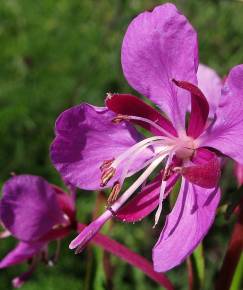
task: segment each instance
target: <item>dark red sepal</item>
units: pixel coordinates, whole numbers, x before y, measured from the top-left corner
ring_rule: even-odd
[[[136,96],[131,95],[127,94],[113,94],[109,93],[105,101],[106,105],[109,109],[117,114],[132,116],[142,117],[150,120],[154,122],[172,135],[177,136],[177,133],[171,122],[164,117],[159,112]],[[135,124],[137,124],[151,132],[156,135],[163,135],[163,133],[155,128],[149,124],[145,122],[136,120],[130,120]]]
[[[173,81],[177,86],[190,92],[191,94],[191,113],[188,125],[187,131],[187,135],[196,138],[202,133],[205,128],[209,112],[209,106],[208,102],[206,98],[200,89],[196,86],[188,82],[184,81],[178,81],[173,79]]]
[[[196,150],[195,155],[192,161],[192,165],[183,167],[182,166],[181,173],[187,180],[196,185],[200,186],[204,188],[212,188],[216,186],[218,184],[221,173],[220,159],[218,158],[216,154],[209,150],[204,148],[198,148],[200,149]]]

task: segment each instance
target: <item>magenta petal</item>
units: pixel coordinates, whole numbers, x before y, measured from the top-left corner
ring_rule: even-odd
[[[56,195],[50,184],[41,177],[29,175],[19,175],[11,178],[5,183],[2,190],[3,192],[3,196],[0,202],[0,218],[5,226],[14,236],[23,241],[33,241],[38,239],[49,231],[55,225],[64,222],[63,214],[57,202]]]
[[[230,157],[236,161],[243,164],[243,141],[242,137],[243,127],[243,108],[242,104],[243,100],[243,65],[238,65],[231,70],[227,78],[222,90],[222,94],[219,105],[216,112],[216,119],[214,123],[210,126],[208,128],[204,134],[199,137],[198,142],[200,146],[207,146],[212,147],[218,150],[224,154]]]
[[[221,95],[221,91],[223,84],[222,80],[216,72],[216,71],[209,67],[203,64],[199,64],[198,70],[197,72],[198,86],[205,96],[206,97],[209,104],[210,109],[209,116],[213,117],[219,103]]]
[[[0,262],[0,269],[3,268],[9,267],[23,262],[30,258],[31,258],[36,254],[41,251],[45,244],[45,243],[40,242],[36,242],[30,243],[20,242],[16,247],[3,258]]]
[[[193,251],[198,245],[207,233],[213,222],[215,217],[216,211],[220,198],[220,190],[216,188],[212,189],[205,189],[189,183],[183,179],[181,189],[175,205],[172,211],[168,216],[166,220],[165,225],[157,242],[153,249],[153,255],[154,269],[159,272],[164,272],[169,270],[183,262]]]
[[[195,155],[192,161],[194,165],[190,166],[186,166],[182,167],[181,173],[187,180],[196,185],[200,186],[204,188],[213,188],[217,186],[221,173],[221,167],[220,160],[215,153],[212,152],[204,148],[198,148],[200,149],[196,150]]]
[[[134,222],[139,221],[148,215],[158,206],[159,202],[159,195],[161,184],[161,176],[143,188],[135,197],[119,210],[115,216],[120,220],[124,222]],[[176,182],[178,178],[178,174],[175,174],[169,178],[168,181],[165,193],[165,198],[171,190],[173,186]]]
[[[141,117],[151,120],[171,134],[177,137],[177,132],[169,120],[168,120],[152,107],[139,98],[132,95],[126,94],[108,94],[108,96],[106,99],[106,104],[109,109],[118,114],[129,115]],[[141,126],[150,131],[155,135],[163,135],[161,132],[149,124],[141,121],[132,121],[132,122]]]
[[[187,131],[187,135],[196,138],[202,133],[205,127],[209,112],[209,105],[206,98],[205,97],[198,87],[188,82],[184,81],[173,80],[176,85],[181,88],[191,93],[191,112],[188,126]]]
[[[170,118],[176,129],[184,128],[184,123],[185,113],[188,107],[189,97],[188,93],[173,86],[172,79],[186,80],[196,84],[196,74],[198,63],[198,59],[197,34],[191,25],[183,15],[178,11],[174,5],[169,3],[157,7],[151,12],[144,12],[137,16],[130,24],[125,35],[122,46],[121,58],[124,75],[131,86],[139,92],[149,98],[159,106],[167,115]]]
[[[137,142],[141,137],[132,126],[123,122],[120,124],[113,124],[112,121],[115,116],[115,114],[107,109],[95,107],[88,104],[81,104],[65,111],[60,115],[56,122],[56,137],[51,146],[50,153],[53,164],[65,180],[78,187],[83,189],[87,189],[91,190],[100,189],[101,177],[100,167],[105,160],[110,160],[122,153]],[[133,170],[139,170],[146,158],[146,152],[144,151],[144,158],[140,158],[137,163],[133,163]],[[120,177],[118,172],[107,185],[112,186],[114,182]]]
[[[124,261],[137,268],[141,270],[142,272],[153,280],[158,283],[166,289],[168,290],[172,290],[174,289],[171,283],[167,277],[163,274],[157,273],[153,270],[151,263],[144,258],[123,245],[112,239],[102,234],[97,234],[92,241],[92,243],[102,247],[104,250],[118,257]],[[79,231],[83,231],[85,227],[86,226],[82,224],[78,224],[78,227]]]

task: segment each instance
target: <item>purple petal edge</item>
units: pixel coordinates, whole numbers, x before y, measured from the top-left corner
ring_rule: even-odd
[[[242,138],[243,126],[243,108],[242,104],[243,100],[243,64],[233,67],[226,80],[222,89],[221,96],[216,112],[216,119],[199,138],[197,141],[200,147],[212,147],[219,151],[225,155],[233,159],[239,163],[243,164],[243,142]]]
[[[220,191],[218,188],[210,189],[205,189],[190,183],[183,179],[180,192],[175,205],[172,211],[167,218],[159,239],[153,249],[153,262],[155,271],[161,272],[165,272],[175,267],[183,262],[193,251],[198,245],[207,233],[213,222],[215,217],[216,211],[220,198]]]
[[[142,137],[133,126],[124,122],[117,124],[111,123],[116,115],[106,108],[100,108],[84,103],[64,111],[57,119],[55,130],[56,136],[50,148],[50,156],[53,164],[62,176],[65,181],[81,189],[94,190],[101,190],[101,175],[100,166],[107,160],[111,160],[115,158],[142,139]],[[151,157],[152,151],[148,149],[144,151],[142,157],[136,159],[133,165],[135,171],[140,170],[147,159]],[[122,170],[122,166],[125,166],[124,162],[121,163],[115,175],[108,183],[106,187],[112,187],[114,183],[118,180]]]
[[[210,108],[209,117],[213,117],[219,103],[221,94],[221,90],[223,85],[223,82],[215,70],[205,65],[200,63],[198,69],[197,73],[198,83],[198,87],[200,88],[207,99]]]
[[[196,73],[198,65],[198,53],[197,36],[196,32],[186,18],[177,10],[176,6],[170,3],[167,3],[156,7],[152,12],[144,12],[138,15],[130,24],[125,34],[122,46],[121,57],[122,66],[124,74],[129,84],[136,90],[149,98],[160,107],[162,111],[166,113],[168,117],[172,122],[176,129],[183,130],[185,123],[185,115],[189,102],[189,95],[187,92],[180,90],[173,86],[172,79],[185,80],[195,84],[197,83]]]

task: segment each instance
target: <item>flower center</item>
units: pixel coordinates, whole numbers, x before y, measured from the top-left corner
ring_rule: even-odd
[[[162,206],[165,196],[165,192],[168,178],[173,174],[173,157],[175,156],[182,160],[189,160],[193,155],[196,147],[193,139],[186,135],[182,134],[176,137],[167,132],[157,124],[150,120],[140,117],[119,115],[112,121],[115,123],[119,123],[122,121],[137,120],[146,122],[160,130],[165,136],[155,136],[147,138],[133,145],[120,155],[113,159],[104,161],[100,168],[101,172],[101,187],[105,186],[117,173],[119,171],[117,178],[113,183],[113,187],[108,200],[108,206],[114,214],[119,208],[141,185],[145,184],[148,177],[161,163],[165,163],[162,175],[161,186],[159,196],[159,205],[155,217],[155,225],[157,224],[162,210]],[[119,202],[116,201],[125,179],[140,170],[145,168],[145,170],[142,174],[119,199]],[[137,168],[136,163],[141,160],[146,160]],[[148,156],[147,161],[143,156]]]
[[[180,137],[176,142],[175,155],[179,158],[183,160],[190,159],[193,155],[195,151],[195,146],[194,141],[191,137],[187,136],[183,137]]]

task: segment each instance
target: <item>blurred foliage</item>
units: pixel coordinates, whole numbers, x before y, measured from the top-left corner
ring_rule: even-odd
[[[7,179],[11,172],[36,174],[41,175],[54,183],[61,183],[58,175],[51,165],[48,154],[49,146],[53,138],[53,128],[56,117],[66,108],[84,101],[97,105],[102,105],[106,91],[132,92],[122,74],[120,63],[120,48],[123,35],[131,19],[143,10],[149,9],[166,1],[140,0],[61,0],[57,1],[47,0],[36,1],[26,0],[1,1],[0,12],[0,150],[0,183]],[[243,5],[241,1],[178,0],[174,1],[189,19],[198,32],[201,62],[209,65],[217,70],[222,76],[226,75],[232,66],[243,62],[242,46],[243,42]],[[93,288],[83,284],[87,273],[84,262],[88,254],[84,253],[80,256],[75,256],[69,252],[66,241],[57,267],[47,269],[41,266],[30,281],[22,289],[67,289],[90,289]],[[204,243],[206,247],[206,282],[205,289],[211,289],[217,268],[220,264],[232,221],[227,222],[220,215]],[[160,232],[152,230],[151,221],[148,219],[138,226],[118,224],[114,227],[111,235],[133,249],[150,258],[152,246]],[[112,257],[112,262],[114,266],[113,289],[140,289],[160,289],[137,270]],[[86,223],[92,217],[90,212],[95,200],[95,193],[83,194],[79,201],[79,215]],[[185,264],[168,273],[178,289],[187,289],[187,280]],[[21,272],[22,266],[0,272],[1,289],[10,289],[11,277]],[[102,253],[94,251],[94,264],[92,273],[96,290],[99,281],[103,281],[100,265]],[[8,243],[0,241],[1,257],[13,245],[12,241]],[[226,173],[223,182],[226,188],[231,190],[234,186]],[[100,289],[106,289],[104,285],[99,285]],[[143,237],[154,237],[148,240]]]

